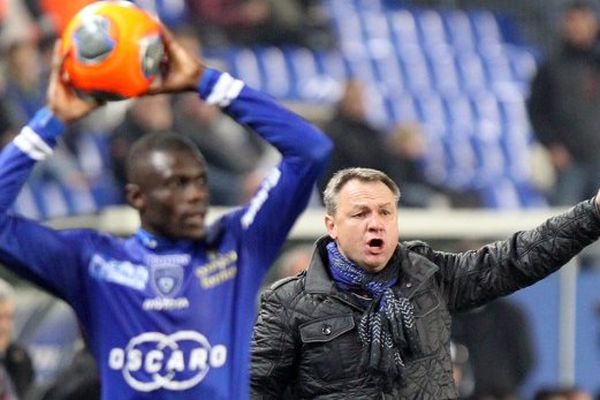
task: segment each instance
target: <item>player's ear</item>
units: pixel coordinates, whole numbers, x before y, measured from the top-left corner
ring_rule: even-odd
[[[125,185],[126,199],[128,204],[132,207],[137,210],[141,210],[144,206],[145,202],[143,194],[138,184],[133,183],[129,183]]]

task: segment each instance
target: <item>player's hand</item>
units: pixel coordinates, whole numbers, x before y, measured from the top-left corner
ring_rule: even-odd
[[[205,69],[205,67],[199,58],[188,53],[180,44],[175,41],[172,34],[167,28],[163,26],[163,41],[167,58],[166,70],[163,76],[148,92],[149,94],[170,93],[196,90],[199,79]]]
[[[61,55],[59,39],[55,44],[53,52],[50,79],[46,95],[46,102],[48,107],[54,114],[58,118],[66,123],[73,122],[82,118],[98,107],[100,103],[92,98],[83,98],[79,96],[68,83],[62,73],[62,65],[65,58]]]

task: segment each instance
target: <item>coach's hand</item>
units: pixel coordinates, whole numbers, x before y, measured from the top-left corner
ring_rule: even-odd
[[[202,62],[197,56],[189,54],[180,44],[175,41],[172,34],[167,28],[163,26],[163,41],[167,58],[165,72],[161,79],[149,90],[148,94],[170,93],[196,90],[198,82],[205,69],[205,67]]]
[[[60,47],[60,41],[56,41],[53,52],[50,79],[46,95],[46,102],[49,109],[61,120],[66,123],[73,122],[82,118],[98,107],[100,103],[92,98],[83,98],[78,95],[63,77],[62,70],[62,64],[65,58],[61,56]]]

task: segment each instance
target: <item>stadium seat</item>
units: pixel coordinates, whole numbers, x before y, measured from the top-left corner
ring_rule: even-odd
[[[470,51],[466,52],[457,52],[455,55],[455,61],[460,82],[461,91],[469,93],[476,92],[488,89],[489,82],[487,81],[481,57],[477,53]]]
[[[447,36],[450,43],[458,52],[470,51],[474,51],[476,47],[475,36],[467,13],[461,10],[453,10],[451,11],[444,11],[442,14],[442,19],[447,32]]]
[[[505,18],[489,11],[442,10],[404,7],[396,2],[376,0],[326,0],[325,4],[339,38],[339,51],[314,51],[306,49],[272,49],[257,51],[238,49],[227,58],[232,64],[230,70],[239,72],[240,77],[278,97],[315,102],[336,100],[335,91],[349,76],[362,80],[368,88],[368,117],[374,125],[389,127],[403,121],[418,122],[423,126],[428,143],[425,167],[426,176],[433,182],[451,187],[481,190],[485,205],[492,207],[511,207],[521,201],[523,206],[538,203],[526,190],[528,174],[522,172],[528,164],[529,126],[524,107],[527,85],[536,67],[535,59],[530,49],[518,43],[515,35],[507,30],[510,25]],[[503,185],[491,189],[487,187],[501,180]],[[273,81],[266,84],[266,75]]]
[[[441,15],[436,10],[430,9],[425,9],[415,13],[416,19],[416,24],[419,35],[419,40],[423,47],[426,48],[434,47],[448,42],[444,25]]]
[[[261,72],[257,58],[253,50],[249,48],[238,48],[234,47],[229,50],[225,56],[225,61],[231,74],[236,77],[238,77],[243,80],[248,84],[254,87],[260,88],[264,88],[263,84],[264,80]]]

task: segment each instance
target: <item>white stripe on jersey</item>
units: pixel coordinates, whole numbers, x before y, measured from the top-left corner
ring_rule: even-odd
[[[52,148],[36,133],[28,126],[24,126],[19,134],[14,138],[13,143],[23,152],[33,159],[38,161],[46,158],[52,154],[53,152]]]
[[[278,168],[274,168],[263,181],[262,186],[256,195],[252,199],[249,207],[242,217],[241,222],[242,228],[247,229],[252,224],[258,212],[264,203],[268,198],[270,190],[276,186],[281,176],[281,172]]]
[[[214,104],[223,107],[228,106],[239,94],[244,86],[244,82],[234,78],[229,73],[223,73],[219,77],[206,101],[209,104]]]

